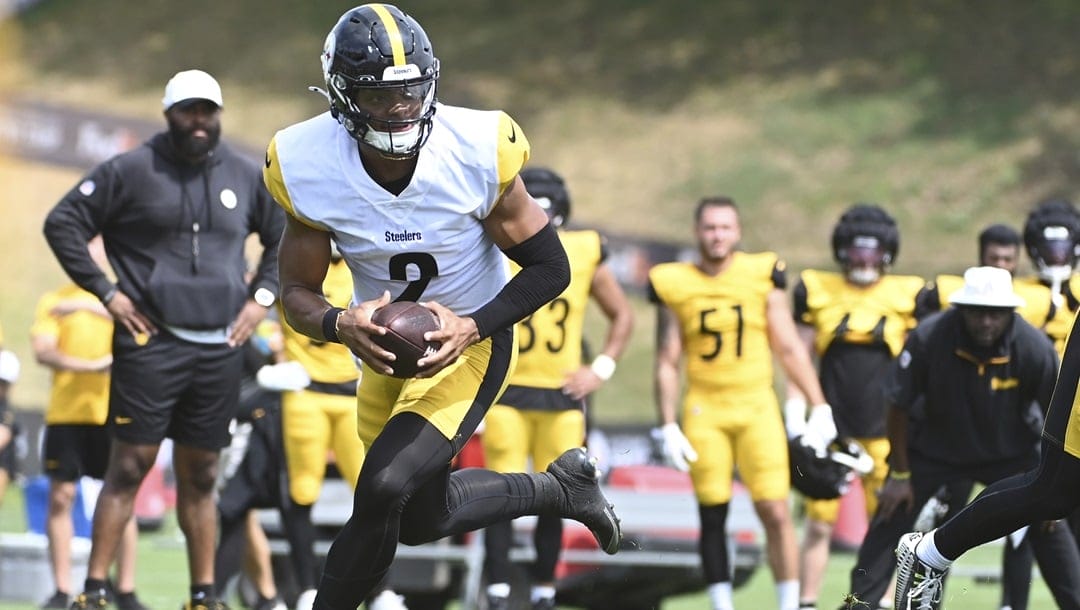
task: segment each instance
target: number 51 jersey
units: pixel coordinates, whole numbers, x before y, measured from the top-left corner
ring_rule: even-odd
[[[439,105],[428,142],[420,150],[412,180],[398,196],[386,190],[371,178],[360,160],[356,142],[328,112],[279,131],[268,146],[264,179],[273,197],[292,217],[317,230],[330,232],[353,275],[353,300],[357,303],[378,298],[387,289],[395,300],[436,301],[460,315],[469,315],[493,298],[509,278],[505,257],[484,231],[482,223],[529,157],[529,143],[512,118],[500,111],[482,111]]]
[[[679,320],[689,393],[748,390],[755,391],[773,386],[772,356],[768,340],[766,309],[768,296],[774,289],[787,287],[783,264],[773,252],[752,253],[734,252],[731,265],[717,276],[708,276],[692,263],[680,262],[658,264],[650,270],[651,299],[669,308]]]

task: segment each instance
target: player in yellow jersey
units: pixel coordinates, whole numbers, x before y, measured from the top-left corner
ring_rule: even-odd
[[[541,471],[566,450],[582,446],[585,436],[584,399],[610,378],[632,332],[633,314],[630,304],[610,268],[605,264],[606,250],[602,236],[594,230],[563,230],[571,209],[571,199],[561,176],[546,168],[525,168],[520,175],[529,193],[547,212],[567,252],[571,267],[571,285],[560,295],[518,324],[519,361],[506,392],[486,414],[483,441],[486,466],[498,472],[518,472],[528,470],[530,459],[534,469]],[[537,558],[531,569],[531,607],[535,610],[554,609],[554,576],[561,549],[562,521],[556,514],[539,516],[534,534]],[[512,571],[508,557],[512,539],[512,522],[506,521],[487,528],[485,535],[485,569],[488,579],[487,597],[489,610],[508,610]],[[600,353],[589,365],[582,360],[584,318],[590,297],[596,301],[608,322],[608,332]]]
[[[736,250],[742,236],[736,204],[727,196],[702,199],[694,214],[699,259],[695,262],[663,263],[650,269],[650,296],[658,306],[656,394],[666,454],[676,466],[690,471],[699,505],[701,528],[700,552],[713,610],[732,609],[731,565],[725,529],[735,467],[748,488],[766,532],[768,561],[776,583],[780,609],[791,610],[798,607],[798,548],[788,504],[790,485],[787,444],[778,401],[773,388],[773,357],[778,359],[790,380],[813,406],[807,432],[823,448],[835,435],[835,428],[808,353],[799,338],[785,294],[786,281],[783,262],[773,252],[747,253]],[[681,363],[685,365],[687,385],[678,426]]]
[[[794,312],[798,330],[810,354],[818,358],[819,379],[827,401],[832,407],[838,436],[858,441],[873,460],[872,469],[861,474],[867,514],[872,516],[876,508],[876,495],[887,477],[889,446],[885,428],[886,410],[881,386],[892,360],[899,354],[908,331],[915,326],[915,298],[925,283],[920,277],[888,274],[889,267],[895,263],[901,237],[895,221],[883,208],[872,204],[857,204],[845,210],[834,228],[831,241],[833,255],[841,271],[803,270],[794,291]],[[816,605],[828,561],[832,532],[839,514],[839,499],[814,498],[807,492],[806,521],[800,560],[800,608],[813,609]],[[785,408],[785,420],[790,438],[801,436],[806,408],[805,398],[791,388]]]
[[[1024,226],[1024,245],[1036,271],[1036,276],[1023,278],[1018,283],[1022,296],[1029,301],[1022,315],[1038,328],[1042,328],[1054,343],[1059,355],[1063,354],[1065,341],[1071,327],[1074,315],[1080,307],[1080,282],[1077,278],[1076,270],[1080,257],[1080,211],[1071,202],[1060,199],[1050,199],[1040,203],[1029,213]]]
[[[452,460],[505,388],[518,357],[513,325],[563,292],[571,279],[566,252],[542,208],[527,193],[518,174],[530,156],[529,140],[507,113],[450,106],[435,100],[440,65],[427,34],[416,20],[393,5],[375,3],[348,10],[331,29],[323,46],[322,67],[330,111],[277,132],[268,147],[264,172],[266,186],[288,215],[278,255],[285,320],[304,335],[322,341],[344,343],[363,363],[357,408],[358,427],[366,452],[356,488],[352,514],[330,547],[313,608],[354,610],[388,571],[399,543],[418,544],[525,515],[556,514],[584,522],[605,552],[616,553],[622,537],[618,519],[599,488],[597,468],[581,448],[565,452],[543,472],[506,474],[478,468],[451,472]],[[418,361],[419,373],[409,379],[394,377],[394,355],[373,343],[386,329],[371,322],[372,311],[394,300],[420,302],[437,314],[442,328],[425,336],[442,347]],[[353,274],[353,299],[349,309],[332,306],[322,292],[333,240]],[[510,278],[506,258],[521,264],[522,270]]]
[[[1016,278],[1021,254],[1021,236],[1015,229],[1007,225],[998,223],[987,226],[978,234],[978,266],[996,267],[1005,269]],[[915,316],[919,320],[931,314],[949,308],[948,297],[963,286],[964,282],[961,276],[953,274],[940,274],[927,284],[917,297]],[[1030,295],[1024,293],[1022,285],[1018,285],[1014,281],[1014,287],[1026,301],[1030,299]],[[1024,318],[1035,326],[1040,325],[1032,317]],[[1017,312],[1024,316],[1026,308],[1020,308]]]
[[[71,590],[71,540],[74,534],[72,516],[76,487],[81,476],[103,479],[112,443],[107,427],[113,321],[107,310],[94,295],[71,283],[42,296],[38,302],[31,332],[31,343],[37,361],[53,371],[51,394],[45,415],[44,470],[50,481],[46,531],[49,542],[50,564],[56,586],[54,594],[41,608],[67,608]],[[136,610],[144,608],[135,595],[135,556],[137,537],[136,521],[132,515],[123,531],[116,562],[117,570],[115,604],[122,610]],[[102,241],[98,235],[87,246],[94,261],[102,269],[108,269]]]
[[[3,349],[3,333],[0,327],[0,504],[2,504],[7,487],[14,475],[15,469],[15,456],[13,439],[15,434],[14,417],[9,401],[10,386],[18,380],[20,372],[20,363],[16,355],[10,350]]]

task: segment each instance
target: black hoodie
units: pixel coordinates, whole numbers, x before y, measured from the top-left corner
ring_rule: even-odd
[[[259,167],[220,142],[204,162],[192,165],[179,157],[164,131],[132,150],[116,156],[96,167],[52,209],[45,220],[44,235],[64,270],[79,285],[104,300],[113,290],[113,284],[91,259],[85,245],[95,234],[102,233],[108,259],[116,274],[119,290],[129,296],[140,310],[157,323],[191,329],[223,329],[233,321],[247,299],[262,287],[278,294],[277,251],[284,224],[284,214],[265,189]],[[245,283],[245,240],[251,233],[258,233],[264,251],[251,283]]]

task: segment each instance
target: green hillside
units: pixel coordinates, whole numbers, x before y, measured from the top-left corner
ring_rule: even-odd
[[[826,240],[840,209],[857,200],[879,201],[897,215],[903,234],[897,271],[924,274],[960,270],[973,261],[975,233],[989,221],[1018,223],[1041,196],[1080,194],[1080,106],[1073,101],[1080,87],[1080,4],[1066,0],[1021,3],[944,0],[915,3],[865,2],[791,3],[780,0],[693,1],[575,0],[553,3],[418,0],[402,5],[425,25],[443,64],[439,95],[446,103],[505,109],[521,123],[533,144],[534,162],[554,166],[566,175],[575,198],[574,221],[621,234],[686,241],[692,205],[704,194],[730,193],[743,207],[747,248],[778,250],[794,268],[831,264]],[[159,121],[162,84],[178,69],[201,67],[219,76],[226,91],[225,135],[260,148],[278,128],[323,110],[324,102],[305,88],[321,82],[318,55],[327,31],[349,2],[103,0],[47,0],[0,28],[0,92]],[[8,177],[49,181],[18,189],[28,197],[3,203],[11,212],[0,272],[29,282],[0,296],[6,335],[21,339],[33,297],[60,277],[40,238],[40,218],[78,174],[15,170]],[[648,351],[650,321],[644,308],[637,339]],[[635,396],[649,396],[647,374]]]
[[[568,175],[579,202],[575,218],[620,232],[683,239],[689,206],[703,193],[730,192],[747,208],[750,247],[780,247],[793,262],[826,260],[819,246],[839,208],[857,199],[877,200],[895,210],[913,247],[902,253],[900,265],[919,270],[956,264],[940,255],[970,257],[974,224],[994,220],[1018,221],[1035,198],[1050,193],[1077,194],[1080,107],[1074,102],[1080,80],[1080,5],[1066,0],[1021,3],[942,0],[918,3],[857,2],[791,3],[780,0],[719,2],[604,0],[545,3],[418,0],[402,5],[424,23],[444,64],[440,97],[448,103],[504,108],[520,120],[533,142],[536,162],[556,165]],[[321,98],[304,90],[320,80],[318,56],[325,33],[350,2],[94,1],[48,0],[21,18],[20,73],[11,85],[44,98],[156,118],[162,83],[178,68],[200,66],[222,77],[228,99],[227,128],[231,134],[261,146],[277,128],[322,109]]]

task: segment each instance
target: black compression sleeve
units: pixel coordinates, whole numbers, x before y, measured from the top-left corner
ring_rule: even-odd
[[[471,315],[477,326],[481,339],[489,337],[495,332],[518,322],[563,292],[570,283],[570,269],[566,253],[554,228],[549,224],[529,238],[504,251],[509,258],[523,267],[503,288],[494,298]]]

